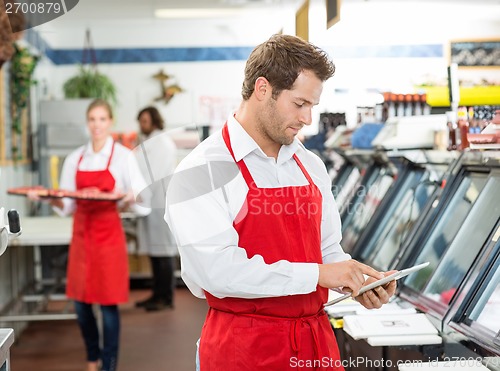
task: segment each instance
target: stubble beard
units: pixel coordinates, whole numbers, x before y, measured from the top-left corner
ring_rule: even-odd
[[[283,145],[288,145],[292,143],[294,139],[294,136],[288,136],[285,134],[286,126],[283,126],[283,121],[279,115],[276,111],[276,103],[274,99],[270,99],[264,110],[260,112],[257,116],[258,126],[258,131],[265,137],[278,144]]]

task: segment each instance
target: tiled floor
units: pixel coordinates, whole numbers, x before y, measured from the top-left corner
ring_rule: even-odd
[[[122,331],[118,371],[161,371],[165,370],[190,371],[195,369],[195,345],[200,333],[207,309],[206,301],[195,298],[186,288],[178,288],[176,294],[176,309],[150,312],[135,308],[133,303],[148,296],[149,292],[144,290],[132,290],[129,304],[121,306]],[[70,321],[56,321],[32,322],[21,335],[11,349],[11,371],[83,371],[85,364],[84,346],[75,320]]]

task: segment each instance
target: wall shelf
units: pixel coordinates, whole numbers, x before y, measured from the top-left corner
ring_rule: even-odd
[[[500,105],[500,86],[478,86],[474,87],[460,87],[460,100],[459,105],[462,106],[487,105]],[[449,91],[447,86],[418,86],[414,88],[419,92],[425,92],[427,95],[427,103],[433,107],[443,107],[450,106],[449,95]]]

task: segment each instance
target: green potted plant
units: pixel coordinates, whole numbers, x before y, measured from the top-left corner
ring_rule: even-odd
[[[63,86],[65,98],[71,99],[72,98],[98,98],[103,99],[115,106],[117,102],[117,98],[116,87],[109,77],[99,72],[95,66],[86,67],[80,64],[78,73],[66,81]]]
[[[10,84],[9,88],[10,98],[10,107],[12,122],[12,144],[11,148],[12,154],[12,159],[15,161],[22,159],[20,151],[22,145],[20,142],[23,128],[22,123],[22,117],[28,107],[31,87],[37,83],[33,78],[34,71],[40,58],[38,55],[32,54],[28,48],[21,47],[14,43],[14,54],[12,55],[10,69]]]

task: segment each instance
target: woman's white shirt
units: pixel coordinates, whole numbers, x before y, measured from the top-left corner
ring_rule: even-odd
[[[92,146],[92,142],[78,148],[66,157],[62,169],[60,180],[60,188],[65,190],[76,191],[76,175],[77,169],[84,171],[94,171],[105,170],[114,145],[113,155],[110,163],[109,170],[115,180],[115,192],[122,193],[128,193],[132,192],[136,194],[141,190],[146,189],[146,183],[142,175],[136,160],[129,149],[118,143],[114,143],[112,137],[108,137],[103,148],[98,152],[94,152]],[[74,199],[68,198],[62,198],[64,206],[62,210],[54,206],[55,212],[62,216],[66,216],[70,215],[75,211],[76,203]],[[150,209],[142,207],[133,202],[131,206],[133,212],[140,216],[149,215]],[[83,153],[83,157],[79,165],[78,164]]]

